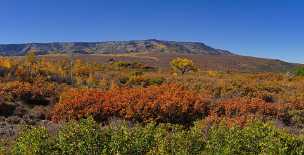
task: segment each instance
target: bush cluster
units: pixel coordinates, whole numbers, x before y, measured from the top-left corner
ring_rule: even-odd
[[[203,96],[176,84],[166,84],[159,86],[152,86],[145,88],[114,88],[114,89],[102,92],[95,89],[76,89],[65,92],[61,97],[60,101],[55,106],[53,110],[52,120],[56,122],[63,120],[67,120],[85,118],[91,115],[93,115],[95,119],[102,120],[106,120],[112,117],[117,117],[139,122],[146,122],[150,121],[178,123],[189,123],[197,119],[207,115],[209,101],[207,97]]]
[[[225,124],[221,124],[213,127],[209,130],[207,144],[206,146],[211,153],[212,154],[278,154],[276,155],[285,154],[304,154],[304,141],[303,136],[299,136],[291,135],[284,131],[275,127],[269,123],[262,123],[258,121],[249,124],[243,128],[238,127],[240,126],[235,126],[228,128]]]
[[[9,128],[8,133],[10,137],[11,129],[15,131],[15,123],[23,122],[30,124],[36,121],[52,128],[50,124],[64,122],[58,133],[51,132],[42,127],[25,129],[20,135],[12,148],[11,154],[303,154],[303,146],[304,100],[304,86],[303,69],[299,69],[294,76],[289,74],[273,73],[238,73],[214,71],[198,71],[191,60],[180,58],[171,61],[172,69],[184,75],[173,74],[165,70],[159,70],[140,63],[116,62],[104,65],[66,57],[41,58],[31,53],[24,58],[18,59],[0,58],[0,124],[3,129]],[[122,119],[122,122],[113,122],[108,125],[100,127],[95,121],[106,125],[114,119]],[[53,121],[52,123],[44,120],[48,115],[48,108],[53,108],[49,119]],[[277,126],[266,123],[256,122],[250,123],[254,120],[259,120],[263,122],[275,121]],[[283,131],[279,127],[287,128],[293,135]],[[203,119],[202,123],[198,122],[193,126],[194,121]],[[3,152],[0,143],[0,155]],[[7,147],[10,142],[2,146]],[[48,103],[57,103],[54,106]],[[190,71],[194,73],[184,74]],[[85,119],[90,116],[94,118]]]
[[[253,98],[234,98],[232,99],[228,99],[220,101],[213,105],[210,109],[209,116],[208,114],[207,120],[213,122],[218,122],[224,120],[230,125],[236,124],[241,125],[245,125],[249,121],[253,119],[268,120],[276,120],[280,121],[286,125],[291,126],[289,125],[298,126],[301,124],[301,112],[304,108],[304,104],[286,103],[270,103],[265,101],[261,99]]]
[[[21,133],[16,141],[15,145],[13,146],[12,153],[18,155],[22,155],[22,154],[26,155],[35,154],[48,154],[51,150],[49,139],[49,134],[47,129],[43,127],[39,127],[35,128],[31,128],[23,129],[25,130]]]
[[[294,75],[300,76],[304,76],[304,68],[302,67],[295,69],[294,73],[296,74]]]
[[[52,98],[56,98],[59,92],[59,89],[57,85],[53,83],[50,83],[42,81],[37,81],[33,83],[23,82],[19,81],[15,81],[13,82],[1,83],[0,86],[0,94],[4,100],[9,101],[17,101],[19,100],[27,102],[25,103],[36,104],[48,104],[49,100]]]
[[[165,84],[158,86],[152,86],[145,88],[116,88],[106,91],[102,91],[95,89],[73,89],[63,93],[59,102],[54,106],[51,119],[56,122],[85,118],[91,115],[97,120],[106,122],[109,118],[116,117],[137,122],[145,122],[154,121],[158,122],[181,123],[188,124],[200,118],[206,118],[212,122],[218,122],[224,119],[231,125],[236,124],[243,125],[252,119],[273,120],[277,119],[288,125],[300,126],[302,120],[302,116],[301,112],[304,108],[304,104],[298,103],[278,103],[268,102],[262,99],[254,98],[239,98],[225,99],[217,101],[211,101],[209,96],[188,89],[182,86],[174,84]]]
[[[62,126],[59,130],[57,134],[50,135],[44,128],[34,128],[23,133],[19,137],[13,147],[13,154],[97,154],[120,154],[124,155],[133,154],[146,154],[150,155],[155,154],[225,154],[275,154],[279,155],[290,154],[299,155],[304,153],[304,137],[289,134],[283,130],[279,129],[268,123],[262,123],[258,121],[251,122],[244,129],[237,126],[229,128],[223,123],[216,125],[210,127],[203,122],[197,122],[194,126],[187,128],[179,125],[150,123],[143,126],[138,124],[134,125],[123,121],[121,122],[117,121],[107,126],[102,127],[98,127],[92,118],[88,118],[79,122],[70,122]]]
[[[138,86],[147,87],[153,85],[160,85],[164,83],[165,82],[165,78],[161,77],[154,77],[138,76],[133,76],[135,75],[128,77],[123,77],[119,79],[119,83],[125,85],[129,86],[130,87]]]

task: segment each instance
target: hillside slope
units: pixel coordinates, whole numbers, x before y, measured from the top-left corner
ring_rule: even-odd
[[[196,42],[183,42],[167,41],[163,41],[153,39],[149,40],[127,41],[120,41],[98,42],[81,42],[59,43],[40,43],[18,44],[4,44],[0,45],[0,55],[25,55],[28,51],[33,50],[40,54],[61,53],[80,53],[84,54],[109,53],[119,53],[142,52],[151,52],[174,53],[202,54],[208,54],[217,55],[222,54],[229,55],[233,54],[224,50],[219,50],[208,46],[202,43]]]
[[[155,52],[153,53],[139,53],[117,54],[80,54],[74,55],[74,59],[81,59],[88,62],[107,63],[111,60],[119,61],[134,62],[140,62],[146,64],[150,66],[158,67],[164,69],[169,69],[171,60],[177,57],[185,57],[191,59],[198,65],[200,69],[205,70],[231,71],[244,72],[285,72],[290,71],[301,64],[288,63],[283,61],[278,60],[266,59],[245,56],[233,55],[221,55],[199,54],[195,54],[173,53],[165,53]],[[56,61],[64,57],[69,57],[69,55],[45,55],[41,57],[45,57]]]
[[[7,56],[20,56],[24,55],[31,50],[35,50],[40,55],[64,54],[73,53],[79,54],[77,57],[79,58],[102,63],[106,63],[109,59],[114,58],[117,60],[126,61],[137,61],[146,63],[153,66],[168,68],[170,60],[177,57],[186,57],[190,58],[203,69],[210,70],[223,70],[246,71],[254,71],[258,72],[262,71],[281,72],[289,71],[300,65],[277,60],[260,58],[258,58],[238,55],[228,51],[214,48],[199,42],[186,42],[164,41],[152,39],[148,40],[126,41],[91,42],[81,42],[59,43],[40,43],[18,44],[4,44],[0,45],[0,55]]]

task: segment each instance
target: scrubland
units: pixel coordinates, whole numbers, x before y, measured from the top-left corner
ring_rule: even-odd
[[[83,60],[64,58],[56,61],[45,58],[38,58],[33,54],[29,54],[25,57],[19,58],[4,57],[0,59],[0,153],[5,154],[182,154],[304,154],[304,78],[299,72],[281,73],[262,72],[258,73],[207,70],[191,67],[182,72],[175,66],[171,69],[156,68],[143,63],[110,60],[106,63],[101,64]]]

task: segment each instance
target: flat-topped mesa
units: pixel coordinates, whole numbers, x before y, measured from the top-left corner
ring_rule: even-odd
[[[15,44],[0,44],[0,55],[11,56],[21,55],[25,55],[29,50],[34,50],[40,55],[58,53],[70,53],[93,54],[104,53],[102,54],[111,53],[121,53],[144,52],[153,52],[172,53],[195,54],[225,55],[235,55],[230,52],[225,50],[217,49],[211,47],[200,42],[188,42],[166,41],[154,39],[149,39],[147,40],[119,41],[93,42],[64,42],[42,43],[37,43]]]

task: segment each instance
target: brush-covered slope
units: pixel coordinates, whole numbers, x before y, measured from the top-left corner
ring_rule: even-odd
[[[294,64],[278,60],[258,58],[238,55],[225,50],[214,48],[199,42],[186,42],[166,41],[152,39],[148,40],[126,41],[91,42],[47,43],[12,44],[4,44],[0,45],[0,55],[9,56],[25,55],[29,51],[34,50],[38,55],[59,54],[75,53],[82,54],[76,57],[90,59],[99,62],[105,63],[110,59],[114,58],[123,61],[137,61],[146,63],[154,66],[168,68],[170,60],[176,57],[187,57],[191,59],[203,69],[222,70],[249,71],[264,71],[281,72],[289,71],[300,65],[298,64]]]

